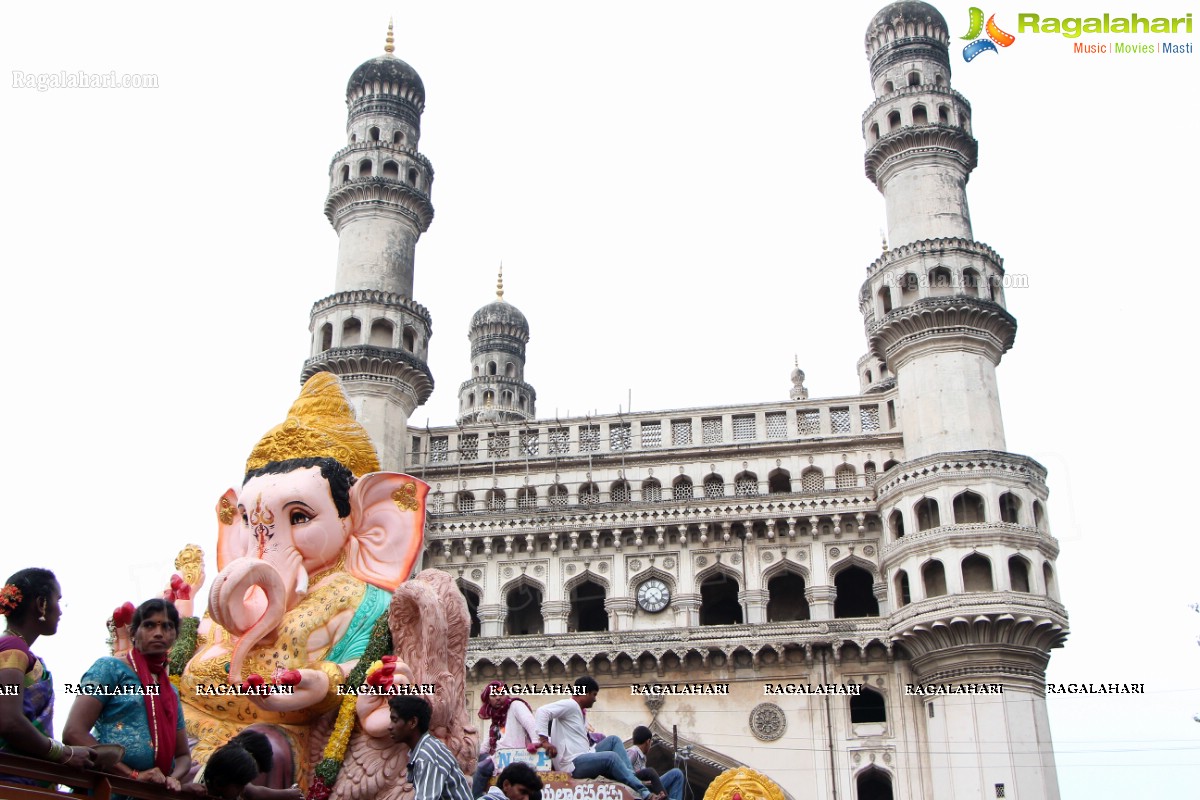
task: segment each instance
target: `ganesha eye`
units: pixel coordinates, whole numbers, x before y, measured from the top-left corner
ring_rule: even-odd
[[[244,512],[241,515],[242,520],[244,525],[249,525],[248,513]]]
[[[292,510],[290,517],[290,523],[293,525],[303,524],[311,520],[311,516],[307,512],[300,510]]]

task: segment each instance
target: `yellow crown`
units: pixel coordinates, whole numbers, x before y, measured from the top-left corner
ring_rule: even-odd
[[[256,445],[245,464],[247,473],[273,462],[304,458],[329,457],[339,461],[357,477],[380,470],[377,454],[366,432],[358,422],[336,376],[327,372],[318,372],[307,381],[290,409],[286,420],[269,431]]]

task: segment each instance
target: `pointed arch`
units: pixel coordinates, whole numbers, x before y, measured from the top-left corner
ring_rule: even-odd
[[[668,587],[671,593],[672,597],[676,597],[677,587],[677,581],[674,576],[656,566],[652,566],[629,577],[627,595],[631,597],[636,596],[637,587],[647,580],[654,578],[663,581]]]

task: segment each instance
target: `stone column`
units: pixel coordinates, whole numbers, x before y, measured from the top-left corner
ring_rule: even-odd
[[[480,637],[498,637],[504,635],[504,624],[506,615],[504,607],[499,604],[482,604],[476,609],[481,624]]]
[[[805,596],[810,608],[810,619],[815,620],[830,620],[834,618],[834,601],[836,597],[836,588],[831,585],[814,585],[806,589]]]
[[[745,590],[738,593],[738,599],[746,611],[746,624],[760,624],[766,622],[766,607],[769,595],[767,591],[760,589]]]
[[[566,633],[570,609],[569,603],[561,601],[551,601],[542,603],[542,613],[544,621],[544,630],[546,634],[557,634]]]

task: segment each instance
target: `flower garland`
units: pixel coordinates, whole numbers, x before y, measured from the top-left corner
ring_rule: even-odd
[[[343,762],[356,719],[356,694],[347,694],[342,700],[333,729],[324,749],[321,760],[314,770],[315,776],[308,790],[307,800],[327,800],[330,796]],[[365,651],[346,679],[345,686],[359,686],[363,684],[371,666],[392,651],[392,636],[387,624],[387,613],[383,612],[372,629]]]
[[[180,620],[177,638],[168,655],[169,673],[172,678],[182,675],[184,668],[197,649],[197,634],[200,621],[198,617],[187,617]]]

